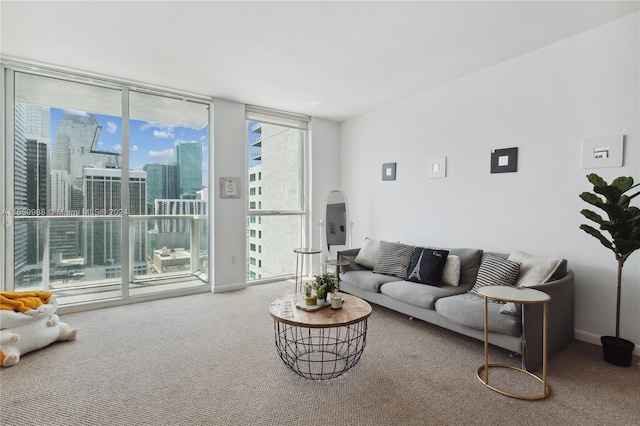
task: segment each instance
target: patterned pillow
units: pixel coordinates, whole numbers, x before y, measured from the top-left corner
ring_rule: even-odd
[[[482,261],[478,271],[476,282],[472,289],[468,292],[481,296],[477,291],[480,287],[495,285],[512,286],[515,282],[518,276],[520,268],[520,263],[516,262],[489,254],[482,260]]]
[[[385,241],[380,241],[380,248],[377,262],[373,270],[374,273],[396,276],[400,278],[405,279],[407,275],[407,270],[411,261],[414,248],[415,247],[399,243],[393,243]]]
[[[407,272],[408,277],[405,280],[440,287],[442,283],[443,270],[447,261],[448,250],[439,250],[420,247],[416,247],[413,252],[410,266]]]

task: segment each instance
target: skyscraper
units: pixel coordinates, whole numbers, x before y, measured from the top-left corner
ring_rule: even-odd
[[[179,199],[179,174],[178,165],[173,162],[161,164],[159,163],[147,164],[142,168],[147,174],[147,214],[154,214],[154,200],[159,199]]]
[[[15,121],[14,148],[15,152],[14,173],[14,207],[18,216],[27,216],[40,214],[48,209],[48,145],[50,140],[49,107],[16,102],[15,111]],[[21,287],[23,274],[30,269],[37,269],[37,264],[42,261],[43,246],[42,227],[37,222],[23,222],[17,219],[14,228],[14,269],[17,287]]]
[[[121,275],[122,245],[121,221],[117,219],[124,214],[121,203],[122,183],[122,170],[118,169],[85,167],[83,179],[83,197],[85,201],[84,210],[93,214],[106,216],[103,220],[99,217],[86,222],[85,240],[83,244],[85,261],[89,267],[98,266],[104,266],[106,273],[105,278],[113,278]],[[132,215],[145,214],[146,206],[146,172],[140,171],[129,171],[129,195],[130,204],[127,214]],[[133,225],[135,237],[135,242],[131,248],[133,252],[134,269],[136,274],[146,274],[146,258],[145,251],[147,234],[145,221],[134,221]]]
[[[175,148],[176,161],[179,167],[179,197],[182,199],[197,199],[196,193],[203,188],[202,181],[202,143],[196,142],[188,142],[179,144]]]

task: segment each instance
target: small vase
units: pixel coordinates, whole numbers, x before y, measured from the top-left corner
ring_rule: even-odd
[[[315,305],[317,304],[317,300],[316,296],[305,296],[305,304],[308,305]]]
[[[603,358],[608,362],[614,365],[626,367],[631,366],[632,362],[633,351],[635,347],[635,343],[624,339],[611,336],[601,336],[601,340],[603,351]]]

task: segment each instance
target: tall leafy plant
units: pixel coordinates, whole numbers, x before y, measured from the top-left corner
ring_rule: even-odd
[[[609,184],[597,174],[593,173],[586,176],[593,187],[593,192],[582,192],[579,197],[586,202],[606,212],[606,218],[589,209],[580,210],[583,216],[599,225],[600,230],[585,224],[579,225],[581,229],[599,240],[603,245],[614,253],[618,266],[617,283],[616,328],[615,338],[619,338],[622,271],[624,263],[631,254],[640,248],[640,209],[630,205],[631,200],[640,194],[640,189],[632,194],[628,193],[640,185],[640,183],[635,185],[632,177],[618,177]],[[609,237],[605,236],[601,231],[607,232]]]

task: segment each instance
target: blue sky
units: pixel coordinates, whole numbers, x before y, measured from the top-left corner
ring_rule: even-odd
[[[203,146],[203,184],[207,184],[208,166],[208,150],[207,127],[200,129],[194,129],[190,128],[138,120],[130,120],[130,170],[142,170],[145,164],[174,161],[174,148],[177,144],[185,142],[201,142]],[[121,138],[122,118],[92,113],[103,128],[99,138],[98,150],[122,153],[122,142]],[[51,122],[51,143],[55,144],[55,136],[59,123],[66,113],[81,115],[87,114],[82,112],[51,108],[50,112]]]

